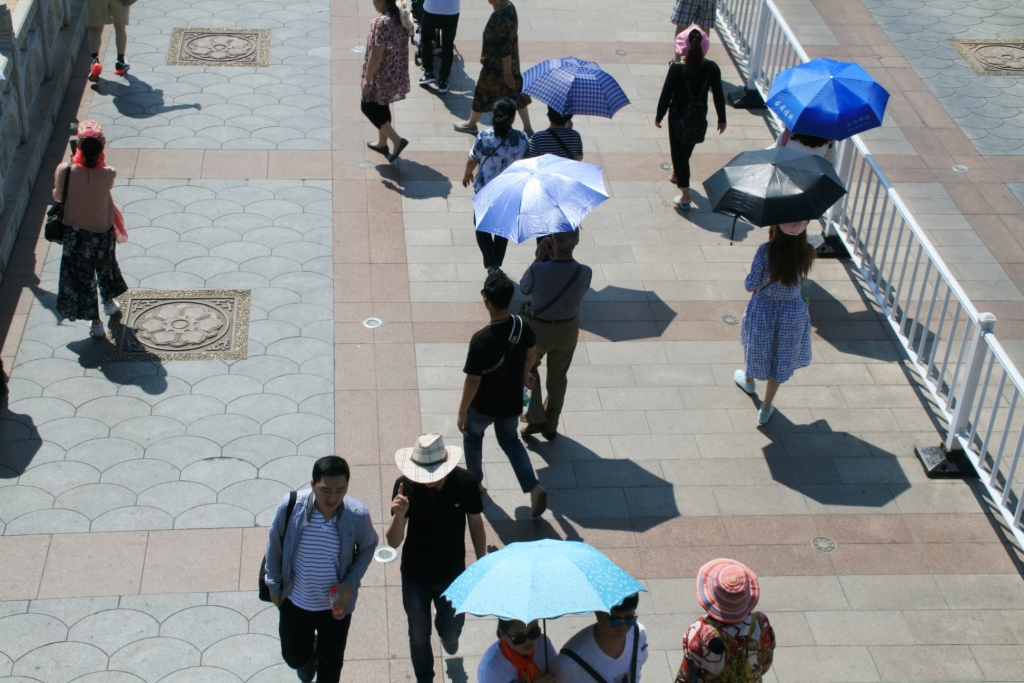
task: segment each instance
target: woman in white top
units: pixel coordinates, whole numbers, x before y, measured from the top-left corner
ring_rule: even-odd
[[[835,160],[835,141],[826,138],[792,132],[785,128],[777,140],[774,146],[779,147],[785,147],[792,150],[822,157],[827,161],[834,164]]]
[[[499,620],[497,631],[498,640],[484,653],[478,668],[478,683],[554,683],[555,677],[548,671],[549,663],[554,662],[557,654],[547,636],[542,634],[538,620],[533,620],[529,624],[516,620]]]

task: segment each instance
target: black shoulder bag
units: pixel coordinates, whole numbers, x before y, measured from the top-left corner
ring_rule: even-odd
[[[264,556],[259,570],[258,583],[258,596],[261,601],[268,602],[272,602],[269,589],[266,583],[266,556]],[[296,503],[297,493],[293,489],[290,493],[283,527],[280,536],[282,547],[282,556],[283,554],[283,544],[294,507]]]
[[[699,97],[695,96],[685,72],[682,76],[688,96],[688,100],[681,112],[673,120],[673,131],[678,141],[685,145],[704,143],[708,126],[707,115],[708,111],[707,102],[707,91],[710,80],[710,75],[706,78],[699,91]]]
[[[68,164],[64,173],[63,190],[60,202],[55,202],[47,211],[44,232],[44,236],[47,241],[58,244],[63,243],[65,229],[64,218],[65,206],[67,202],[71,169],[71,165]]]
[[[555,296],[555,297],[544,305],[536,309],[532,309],[532,303],[528,300],[521,303],[519,313],[522,318],[528,321],[533,320],[538,314],[542,314],[558,302],[578,278],[582,270],[582,264],[578,264],[573,274],[567,282]]]
[[[607,681],[599,674],[584,660],[578,654],[564,647],[559,652],[574,660],[582,668],[598,683],[607,683]],[[639,635],[639,625],[634,625],[633,632],[633,641],[629,683],[635,683],[637,680],[637,667]]]

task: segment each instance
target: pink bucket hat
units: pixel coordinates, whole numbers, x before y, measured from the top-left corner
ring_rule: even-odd
[[[94,120],[88,119],[82,121],[78,124],[77,133],[78,138],[82,139],[92,137],[102,138],[104,137],[102,129],[99,123]]]
[[[710,42],[708,34],[700,27],[696,24],[693,24],[677,34],[675,41],[675,47],[676,53],[684,57],[688,54],[689,48],[689,37],[692,31],[696,30],[700,32],[702,38],[701,43],[702,55],[706,56],[710,47]]]
[[[780,230],[787,235],[794,236],[798,235],[804,232],[809,224],[809,220],[802,221],[779,224]]]
[[[741,622],[750,614],[758,602],[760,593],[759,583],[755,574],[745,565],[732,559],[718,558],[707,563],[698,571],[696,579],[696,593],[698,602],[712,618],[728,624]]]

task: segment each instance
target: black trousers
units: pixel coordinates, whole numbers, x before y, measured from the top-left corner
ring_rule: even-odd
[[[390,108],[388,105],[382,105],[375,102],[361,101],[361,110],[375,128],[380,129],[386,123],[390,123],[392,119]]]
[[[292,669],[298,669],[308,664],[315,655],[319,657],[315,679],[320,683],[339,683],[344,660],[344,656],[351,619],[351,614],[346,615],[342,620],[336,620],[330,610],[311,612],[295,606],[289,599],[285,599],[280,607],[279,633],[283,659]]]
[[[459,18],[459,14],[449,15],[439,15],[424,11],[421,23],[421,58],[422,66],[425,72],[432,72],[434,55],[431,44],[436,31],[440,30],[441,64],[437,79],[442,82],[448,82],[453,62],[454,43]]]
[[[677,186],[681,188],[690,186],[690,168],[689,161],[695,148],[695,144],[685,144],[679,141],[674,133],[675,127],[671,115],[668,119],[669,129],[670,150],[671,158],[675,173]]]

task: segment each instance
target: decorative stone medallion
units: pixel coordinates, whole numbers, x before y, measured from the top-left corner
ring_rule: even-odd
[[[121,306],[120,314],[110,319],[109,332],[113,344],[103,360],[111,361],[194,360],[239,360],[247,357],[250,292],[234,290],[159,291],[145,290],[130,290],[117,298]]]
[[[950,40],[953,46],[978,75],[985,76],[1024,76],[1024,41],[1006,40]]]
[[[167,62],[169,66],[237,67],[248,67],[252,68],[267,67],[269,63],[270,29],[227,29],[175,28],[172,34]]]

